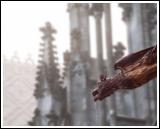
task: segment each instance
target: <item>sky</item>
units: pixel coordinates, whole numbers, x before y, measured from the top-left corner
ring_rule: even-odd
[[[39,28],[44,26],[48,20],[57,31],[58,32],[54,36],[56,40],[54,43],[57,47],[59,62],[62,66],[63,62],[63,52],[70,49],[70,37],[69,14],[67,11],[67,3],[63,2],[63,3],[43,1],[44,2],[27,2],[25,1],[21,2],[1,2],[1,16],[2,20],[1,24],[2,28],[1,31],[3,56],[4,54],[6,58],[12,57],[16,50],[18,53],[18,55],[22,61],[26,59],[30,54],[35,62],[37,62],[38,58],[39,51],[40,45],[38,45],[42,42],[41,38],[42,34],[39,30]],[[119,41],[123,42],[126,47],[127,45],[126,30],[126,26],[122,20],[122,9],[118,7],[116,3],[112,3],[112,18],[113,44],[115,44]],[[96,58],[95,27],[95,22],[93,17],[90,17],[90,21],[91,43],[91,56]],[[102,19],[103,43],[105,49],[105,40],[104,20],[104,16]],[[104,58],[106,58],[105,50],[104,48]]]

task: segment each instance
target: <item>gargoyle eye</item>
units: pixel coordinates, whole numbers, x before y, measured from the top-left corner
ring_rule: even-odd
[[[103,81],[105,81],[107,78],[107,76],[103,74],[100,75],[100,80]]]

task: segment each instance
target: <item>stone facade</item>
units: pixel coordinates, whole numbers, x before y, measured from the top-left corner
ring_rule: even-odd
[[[156,38],[157,32],[157,24],[156,26],[157,20],[157,13],[156,4],[150,3],[143,3],[145,4],[139,3],[135,3],[131,4],[120,4],[120,7],[122,7],[124,11],[123,12],[123,19],[125,22],[127,26],[129,52],[134,52],[151,46],[157,43]],[[156,96],[154,96],[154,94],[156,95],[157,94],[156,87],[156,80],[152,81],[151,81],[144,86],[133,91],[134,92],[129,92],[127,96],[131,98],[131,103],[127,102],[133,109],[134,111],[132,115],[138,118],[145,118],[147,122],[147,124],[149,124],[153,123],[156,118],[156,112],[155,114],[156,108]]]

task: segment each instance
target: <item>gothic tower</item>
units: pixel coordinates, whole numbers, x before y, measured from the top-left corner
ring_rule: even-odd
[[[62,88],[60,82],[60,78],[57,60],[56,53],[56,46],[52,44],[52,40],[53,42],[55,40],[52,34],[57,32],[51,25],[49,22],[47,22],[45,27],[40,28],[40,31],[43,32],[44,36],[42,36],[43,43],[41,43],[42,49],[40,49],[41,53],[40,55],[39,55],[41,59],[40,58],[39,64],[37,67],[38,70],[37,75],[37,80],[35,92],[34,94],[37,100],[37,108],[35,111],[35,115],[33,118],[32,122],[29,122],[30,125],[46,125],[44,126],[51,125],[60,125],[62,120],[62,114],[63,104],[65,97],[63,96],[65,92],[65,89]]]

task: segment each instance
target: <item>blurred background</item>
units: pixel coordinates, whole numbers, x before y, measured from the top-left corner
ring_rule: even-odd
[[[157,117],[157,83],[156,79],[151,81],[143,86],[134,90],[125,90],[117,91],[116,93],[100,102],[94,102],[91,93],[99,78],[100,74],[106,74],[111,76],[117,73],[113,69],[113,65],[117,60],[130,53],[155,45],[157,42],[157,3],[69,3],[47,2],[2,2],[2,19],[1,26],[2,44],[3,80],[3,125],[6,126],[67,126],[107,126],[126,125],[130,126],[141,125],[155,125]]]

